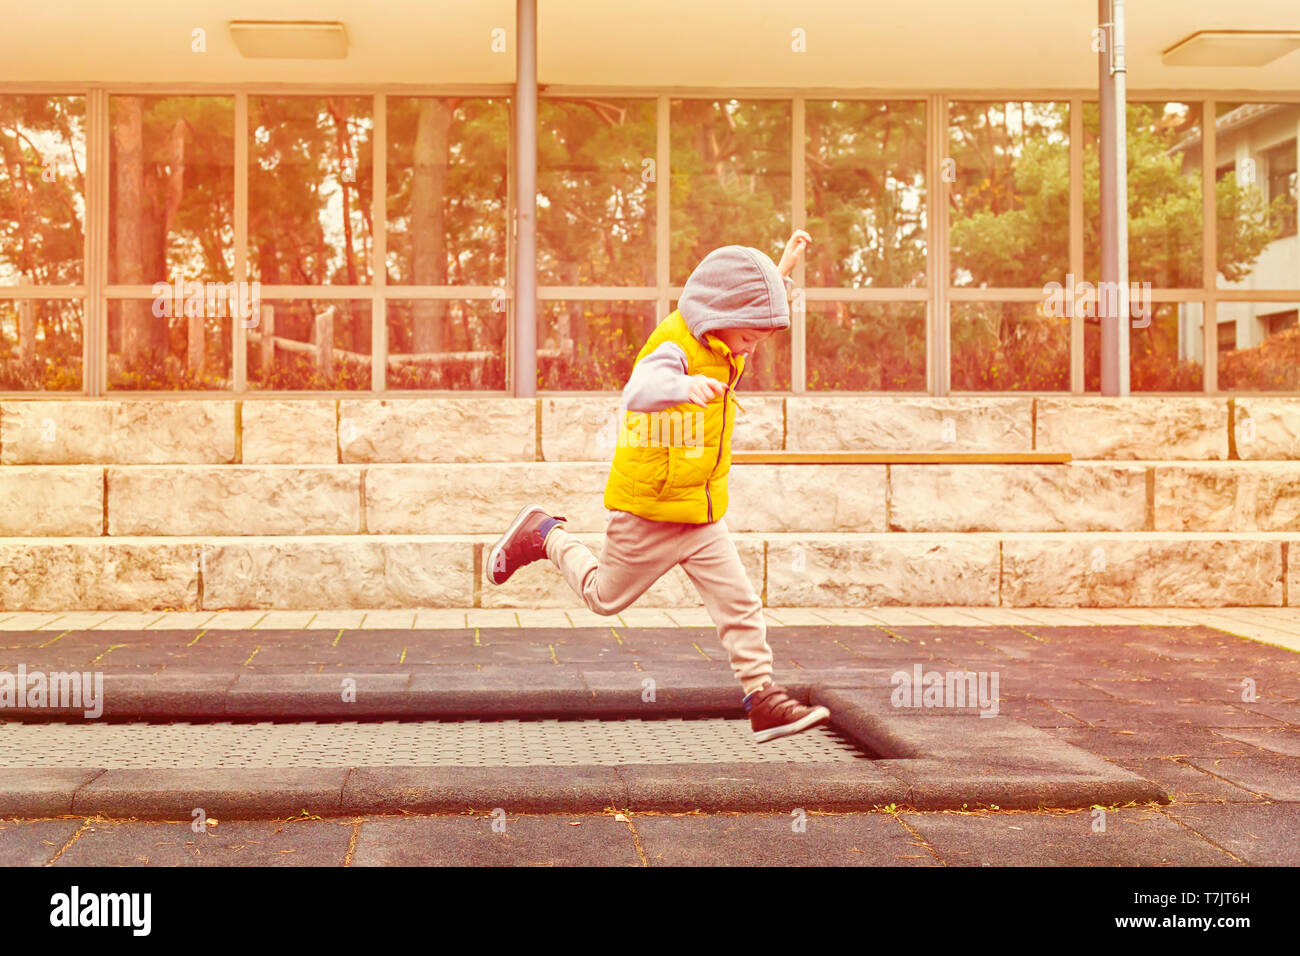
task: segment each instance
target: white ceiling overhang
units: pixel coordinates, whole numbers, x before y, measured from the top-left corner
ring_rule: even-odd
[[[1091,49],[1097,9],[1094,0],[909,0],[905,3],[813,0],[655,0],[649,3],[600,0],[539,0],[539,75],[542,83],[562,87],[923,90],[1000,89],[1087,90],[1097,87],[1097,58]],[[303,83],[346,86],[510,84],[515,74],[514,0],[242,0],[134,0],[127,4],[88,0],[48,0],[20,5],[0,38],[0,81],[12,83],[213,84]],[[1257,67],[1166,66],[1161,54],[1198,30],[1300,30],[1300,2],[1293,0],[1132,0],[1127,5],[1128,79],[1131,90],[1300,90],[1300,50]],[[339,20],[347,30],[348,54],[342,59],[245,59],[237,51],[226,26],[230,20]],[[795,29],[804,31],[806,53],[791,49]],[[494,51],[494,30],[505,31],[506,52]],[[193,51],[195,30],[204,30],[205,52]]]

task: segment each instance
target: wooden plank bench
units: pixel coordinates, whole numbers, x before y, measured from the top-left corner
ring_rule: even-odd
[[[844,451],[817,452],[775,451],[734,451],[732,457],[733,464],[1063,464],[1072,461],[1069,453],[1047,452],[1002,453],[914,452],[866,452]]]

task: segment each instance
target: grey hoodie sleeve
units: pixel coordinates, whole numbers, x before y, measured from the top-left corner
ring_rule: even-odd
[[[686,354],[680,346],[672,342],[664,342],[652,352],[636,363],[622,394],[622,404],[627,410],[635,412],[654,412],[663,410],[688,401],[690,379],[687,373],[688,366]]]

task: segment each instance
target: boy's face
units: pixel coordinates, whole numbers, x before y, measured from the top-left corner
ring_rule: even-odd
[[[716,329],[711,333],[724,343],[731,352],[738,354],[748,353],[759,343],[771,336],[774,330],[768,330],[744,328],[723,328]]]

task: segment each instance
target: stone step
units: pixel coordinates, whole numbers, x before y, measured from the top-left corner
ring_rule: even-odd
[[[602,496],[610,465],[602,462],[477,463],[334,465],[45,465],[0,467],[0,536],[262,535],[488,533],[500,532],[524,503],[534,502],[568,518],[572,531],[603,531],[607,518]],[[731,504],[726,519],[731,531],[790,532],[1300,531],[1300,462],[1082,462],[1059,465],[735,465],[730,482]]]
[[[952,605],[1022,607],[1147,607],[1294,606],[1300,603],[1300,533],[1101,532],[995,533],[950,533],[737,533],[733,537],[753,584],[769,606],[850,607]],[[0,611],[81,610],[510,607],[577,608],[580,604],[548,561],[521,569],[504,588],[485,583],[482,573],[493,534],[219,537],[55,537],[0,540]],[[656,584],[637,602],[639,606],[678,607],[698,600],[680,567]],[[597,551],[602,536],[588,533],[576,536]]]
[[[593,396],[292,399],[267,398],[42,400],[0,400],[0,464],[295,464],[484,461],[608,461],[616,440],[618,395]],[[1091,460],[1300,460],[1300,397],[926,397],[922,396],[742,395],[743,410],[732,437],[737,450],[990,452],[1053,451]]]

